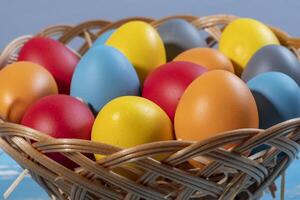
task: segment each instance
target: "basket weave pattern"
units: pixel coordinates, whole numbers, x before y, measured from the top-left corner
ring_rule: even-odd
[[[121,149],[110,145],[75,139],[55,139],[47,135],[23,126],[0,120],[0,147],[23,167],[29,170],[32,177],[47,191],[49,195],[58,199],[86,200],[97,199],[124,199],[128,200],[149,199],[201,199],[223,200],[232,199],[259,199],[263,191],[271,185],[275,178],[279,176],[291,163],[297,157],[300,140],[300,119],[294,119],[276,125],[266,130],[254,129],[244,129],[231,131],[202,142],[174,141],[166,141],[147,144],[127,149]],[[83,55],[89,48],[94,40],[108,29],[115,28],[131,20],[142,20],[150,23],[155,27],[171,18],[184,18],[198,28],[206,32],[208,45],[213,46],[218,42],[224,26],[237,17],[233,16],[218,15],[205,17],[183,16],[177,16],[156,20],[145,18],[133,18],[112,22],[100,20],[85,22],[76,26],[61,25],[48,28],[37,34],[43,36],[54,38],[69,46],[79,55]],[[33,36],[23,36],[11,42],[3,51],[0,58],[0,68],[17,60],[18,50]],[[299,59],[300,53],[298,49],[300,45],[299,39],[292,38],[287,34],[275,28],[271,27],[282,44],[292,50]],[[81,167],[73,171],[48,158],[45,153],[60,153],[76,163]],[[188,161],[199,156],[209,159],[209,164],[201,169],[191,166]],[[250,151],[264,143],[272,147],[266,151],[258,152],[255,156],[247,157]],[[107,155],[106,157],[96,162],[86,157],[87,153]],[[231,144],[238,144],[230,151],[224,150],[222,147]],[[81,44],[75,47],[74,40]],[[162,154],[165,159],[158,159]],[[278,155],[284,153],[283,157]]]

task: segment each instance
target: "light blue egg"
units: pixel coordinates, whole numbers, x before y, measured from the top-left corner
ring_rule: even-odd
[[[100,45],[104,45],[105,43],[115,30],[116,29],[111,29],[107,31],[100,35],[95,41],[92,46],[93,47],[99,46]]]
[[[255,99],[258,108],[259,116],[259,124],[260,128],[265,129],[270,127],[278,123],[291,119],[295,118],[300,117],[300,92],[298,84],[291,78],[287,75],[280,72],[266,72],[256,76],[246,83],[251,91]]]
[[[95,47],[89,50],[81,59],[76,68],[71,81],[71,95],[80,98],[85,102],[89,104],[95,114],[108,102],[116,97],[128,95],[139,95],[140,91],[140,83],[137,74],[132,65],[124,55],[116,49],[110,46],[100,45],[102,46]]]

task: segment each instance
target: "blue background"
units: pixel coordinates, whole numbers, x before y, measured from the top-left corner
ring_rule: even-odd
[[[19,36],[29,34],[33,34],[50,25],[63,24],[76,24],[86,20],[99,19],[115,20],[131,16],[146,16],[156,18],[178,14],[187,14],[201,16],[216,14],[231,14],[246,17],[252,17],[282,29],[294,36],[300,36],[300,15],[299,11],[300,7],[300,1],[296,0],[253,0],[249,1],[243,0],[149,0],[85,0],[72,0],[67,1],[57,0],[45,0],[41,1],[35,0],[28,0],[24,1],[18,0],[2,0],[0,4],[0,50],[13,39]],[[3,199],[1,195],[21,170],[15,162],[11,160],[8,156],[0,152],[0,199]],[[41,189],[27,176],[11,196],[10,200],[48,199]],[[300,199],[300,176],[298,172],[300,167],[300,162],[296,161],[290,168],[288,172],[287,183],[286,199],[291,200]],[[272,198],[267,194],[263,200],[268,200]]]

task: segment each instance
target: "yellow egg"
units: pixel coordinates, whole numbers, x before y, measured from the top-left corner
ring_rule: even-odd
[[[268,27],[262,23],[256,20],[247,18],[241,18],[235,20],[228,25],[226,27],[222,34],[221,38],[219,42],[219,47],[220,51],[224,53],[228,57],[232,60],[235,65],[235,72],[239,75],[245,67],[249,60],[256,51],[262,47],[271,44],[279,44],[278,40],[274,33]]]
[[[109,144],[123,148],[128,148],[143,144],[157,141],[172,140],[173,138],[173,131],[172,124],[168,116],[161,108],[151,101],[141,97],[133,96],[123,96],[115,99],[106,104],[97,116],[93,126],[91,139],[94,141]],[[100,159],[104,156],[96,155],[96,159]]]
[[[139,76],[141,83],[150,71],[162,64],[166,63],[166,54],[163,42],[158,33],[152,26],[144,22],[140,21],[131,21],[120,26],[110,37],[105,44],[116,48],[124,54],[131,62],[134,66]]]

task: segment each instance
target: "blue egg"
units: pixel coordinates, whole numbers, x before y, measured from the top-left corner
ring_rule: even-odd
[[[71,96],[78,97],[90,105],[95,114],[99,112],[102,107],[111,100],[119,96],[134,95],[140,95],[140,83],[137,74],[132,65],[124,55],[116,49],[109,46],[102,45],[90,49],[81,59],[76,68],[71,81]]]
[[[300,117],[300,92],[298,84],[291,78],[287,75],[280,72],[266,72],[256,76],[246,83],[251,91],[255,99],[257,106],[259,114],[259,124],[260,128],[265,129],[270,127],[278,123],[291,119],[295,118]]]
[[[102,34],[97,38],[93,44],[92,48],[93,47],[96,47],[100,45],[104,45],[105,43],[112,34],[113,32],[114,34],[115,29],[111,29],[107,31]]]

